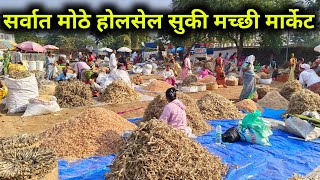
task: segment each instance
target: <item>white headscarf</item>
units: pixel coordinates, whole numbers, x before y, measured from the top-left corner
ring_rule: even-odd
[[[302,64],[299,66],[305,70],[309,70],[310,69],[310,65],[308,64]]]
[[[250,67],[249,68],[253,70],[254,70],[254,68],[253,64],[255,60],[255,56],[253,55],[251,55],[247,57],[244,62],[241,68],[240,73],[241,78],[243,75],[243,71],[242,70],[245,66],[246,64],[250,64]]]

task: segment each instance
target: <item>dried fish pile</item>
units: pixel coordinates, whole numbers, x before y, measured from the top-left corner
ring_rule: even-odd
[[[18,70],[14,71],[10,71],[9,73],[9,77],[15,79],[23,79],[31,76],[31,75],[29,71],[21,71]]]
[[[146,123],[141,123],[137,130],[130,136],[125,146],[118,154],[111,166],[110,172],[106,175],[106,179],[111,180],[125,180],[144,179],[148,180],[161,179],[223,179],[228,170],[228,166],[223,164],[222,163],[220,158],[211,154],[208,150],[195,141],[187,137],[184,132],[173,128],[170,126],[158,120],[154,119]]]
[[[245,99],[241,101],[237,103],[236,102],[236,106],[239,110],[243,111],[250,112],[250,113],[256,111],[254,110],[259,110],[260,112],[264,112],[263,108],[260,105],[249,99]]]
[[[186,107],[186,113],[188,122],[188,126],[192,127],[192,132],[197,135],[201,135],[211,130],[212,128],[204,119],[201,114],[199,108],[198,108],[195,100],[194,100],[189,96],[181,92],[177,92],[177,99],[179,99]],[[160,118],[164,108],[168,103],[164,94],[160,95],[159,95],[152,101],[151,101],[146,109],[142,120],[143,122],[148,121],[154,118]]]
[[[92,93],[89,86],[80,81],[73,81],[69,82],[65,81],[62,81],[56,86],[55,91],[55,95],[58,101],[57,101],[60,106],[60,107],[65,108],[76,107],[80,107],[90,105],[92,101]]]
[[[139,99],[139,95],[137,94],[135,90],[128,86],[125,82],[120,80],[121,81],[113,81],[105,90],[99,98],[99,101],[105,102],[113,104],[117,104],[128,103],[136,101]]]
[[[299,114],[299,115],[306,111],[311,111],[309,112],[315,111],[320,112],[320,95],[313,92],[309,90],[305,89],[304,89],[297,92],[292,95],[290,100],[288,109],[287,114]]]
[[[271,87],[267,85],[262,85],[257,87],[258,99],[262,99],[267,93],[271,91]]]
[[[289,101],[283,97],[282,97],[278,91],[270,91],[272,92],[268,92],[262,99],[258,101],[258,104],[264,107],[272,109],[280,109],[284,110],[288,109]]]
[[[45,72],[36,70],[32,70],[34,71],[30,71],[30,73],[34,74],[37,80],[39,88],[41,85],[41,83],[40,82],[45,80]]]
[[[269,79],[273,77],[269,74],[267,74],[263,72],[259,73],[260,78],[263,79]]]
[[[290,101],[290,99],[293,93],[297,92],[303,89],[302,88],[302,87],[298,80],[290,80],[292,81],[288,81],[281,90],[280,93],[283,97]]]
[[[233,103],[224,97],[218,94],[212,93],[207,93],[205,96],[198,100],[197,104],[201,112],[201,113],[206,120],[215,120],[220,119],[218,120],[225,119],[240,119],[242,118],[242,114],[241,114]]]
[[[21,149],[14,149],[6,151],[0,159],[0,179],[40,179],[45,178],[50,173],[57,167],[57,162],[55,154],[51,150],[46,148],[32,147]],[[56,171],[56,174],[50,177],[57,179],[58,174]]]
[[[207,70],[208,69],[212,72],[216,71],[214,69],[214,63],[211,61],[207,61],[207,63],[206,61],[204,66]]]
[[[53,84],[49,85],[41,85],[39,89],[39,94],[42,95],[50,95],[54,96],[55,94],[55,92],[56,84]]]
[[[144,90],[156,92],[164,92],[168,89],[172,87],[174,87],[164,81],[156,80],[153,81],[148,85],[145,87],[144,86]]]
[[[52,128],[47,130],[39,135],[40,139],[40,146],[51,148],[57,153],[58,157],[67,158],[85,158],[96,155],[102,156],[117,152],[122,144],[121,134],[125,131],[130,130],[134,130],[136,126],[112,111],[102,108],[91,108],[70,119],[66,122],[58,124]]]
[[[184,79],[184,81],[182,83],[183,86],[189,86],[193,83],[197,82],[198,80],[197,76],[193,74],[189,75]]]
[[[204,78],[199,79],[199,82],[206,83],[212,83],[216,82],[216,78],[214,76],[208,75],[209,76],[205,76]]]
[[[131,80],[134,84],[138,85],[143,84],[143,78],[142,80],[141,76],[134,76],[134,78],[133,76]]]
[[[0,151],[8,150],[12,149],[23,148],[33,146],[38,143],[38,140],[36,136],[27,134],[21,134],[17,135],[0,139]]]

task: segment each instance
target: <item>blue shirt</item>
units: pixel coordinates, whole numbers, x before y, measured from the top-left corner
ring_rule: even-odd
[[[64,81],[69,79],[75,77],[74,74],[68,73],[67,73],[65,77],[64,73],[60,73],[56,80],[59,81]]]

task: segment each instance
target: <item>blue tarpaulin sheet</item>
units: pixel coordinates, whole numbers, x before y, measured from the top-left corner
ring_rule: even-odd
[[[320,165],[320,145],[310,142],[305,142],[287,138],[289,134],[280,130],[273,130],[273,135],[270,137],[271,147],[252,144],[244,142],[238,142],[231,144],[216,145],[214,137],[215,132],[213,131],[195,139],[212,153],[222,158],[223,162],[229,165],[230,169],[226,178],[228,180],[239,179],[259,179],[264,180],[266,179],[285,180],[290,177],[295,173],[305,175]],[[112,162],[114,155],[102,157],[94,157],[77,161],[69,164],[64,160],[59,160],[59,178],[63,180],[73,180],[77,179],[92,180],[104,179],[104,174],[109,171],[108,165]],[[213,126],[219,124],[222,126],[222,130],[225,131],[229,128],[236,126],[238,121],[230,120],[223,120],[221,121],[208,121]],[[263,116],[270,118],[275,117],[283,113],[283,111],[269,110],[267,109]],[[128,120],[134,122],[141,118],[132,118]]]

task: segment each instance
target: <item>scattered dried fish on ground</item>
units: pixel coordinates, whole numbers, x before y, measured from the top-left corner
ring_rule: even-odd
[[[141,123],[137,130],[130,136],[125,146],[118,154],[111,166],[110,172],[106,175],[106,179],[111,180],[125,180],[144,179],[148,180],[161,179],[223,179],[228,170],[228,166],[223,164],[222,163],[220,158],[213,155],[205,148],[197,142],[187,137],[184,132],[175,129],[159,120],[154,119],[145,123]]]
[[[80,81],[61,81],[56,87],[55,91],[55,95],[58,101],[57,101],[60,107],[65,108],[76,107],[80,107],[90,105],[92,101],[92,94],[91,90],[89,86]]]
[[[14,149],[6,151],[0,159],[0,179],[41,179],[46,177],[49,173],[57,167],[57,162],[56,157],[53,152],[49,149],[46,148],[32,147],[21,149]],[[57,179],[58,174],[56,170],[56,175],[50,177]]]
[[[250,112],[250,113],[256,111],[254,110],[258,110],[263,113],[264,111],[262,107],[260,105],[249,99],[245,99],[241,101],[237,103],[236,102],[236,107],[240,110]]]
[[[280,94],[289,101],[290,101],[291,96],[296,92],[300,91],[301,89],[302,91],[302,87],[298,80],[293,80],[286,82],[286,83],[282,89],[281,88]]]
[[[10,71],[9,73],[9,77],[15,79],[23,79],[31,76],[30,72],[28,71]]]
[[[125,82],[120,80],[121,81],[113,81],[105,90],[99,98],[99,102],[100,101],[112,104],[120,104],[133,102],[138,100],[139,99],[139,95],[137,94],[135,90],[128,86]]]
[[[6,150],[19,148],[23,148],[35,145],[38,141],[37,137],[35,135],[23,134],[19,134],[14,136],[2,138],[0,140],[0,151],[2,150]]]
[[[212,83],[216,82],[216,78],[214,76],[208,75],[203,78],[199,79],[199,82],[206,83]]]
[[[179,99],[186,107],[186,112],[187,116],[188,124],[192,129],[192,132],[197,135],[201,135],[211,130],[212,128],[204,119],[201,114],[199,108],[198,108],[195,100],[194,100],[189,96],[181,92],[177,92],[177,99]],[[151,101],[146,109],[142,120],[143,122],[148,121],[154,118],[159,118],[162,113],[164,108],[168,103],[164,94],[161,94],[156,97],[153,101]]]
[[[102,108],[91,108],[70,119],[66,122],[58,124],[52,128],[47,130],[39,135],[40,141],[40,146],[46,147],[54,149],[58,156],[62,158],[85,158],[96,155],[104,156],[113,153],[117,153],[121,145],[122,140],[121,135],[124,131],[133,130],[137,127],[112,111]]]
[[[201,112],[201,113],[206,120],[214,120],[233,119],[241,119],[243,116],[238,110],[235,105],[230,101],[224,97],[218,94],[212,93],[207,93],[207,94],[197,101],[197,104]]]
[[[144,90],[156,92],[164,92],[168,89],[172,87],[174,87],[164,81],[156,80],[153,81],[148,85],[145,87],[144,86]]]
[[[182,83],[182,86],[189,86],[193,83],[197,82],[198,80],[197,76],[193,74],[191,74],[187,76]]]
[[[289,101],[283,97],[281,96],[279,92],[274,90],[275,91],[268,92],[262,99],[258,101],[258,104],[264,107],[272,109],[281,110],[281,109],[284,110],[288,109]]]
[[[299,115],[306,111],[311,111],[309,112],[315,111],[320,112],[320,95],[317,94],[309,90],[305,89],[303,89],[298,92],[294,93],[291,97],[289,104],[288,111],[285,113],[290,114],[299,114]]]

